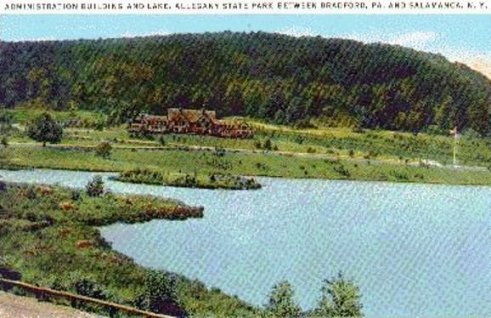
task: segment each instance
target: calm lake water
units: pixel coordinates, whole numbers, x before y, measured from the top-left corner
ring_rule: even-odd
[[[265,179],[259,179],[264,188],[256,191],[218,191],[124,184],[107,180],[107,185],[113,192],[150,194],[182,200],[186,203],[205,206],[205,218],[184,221],[153,221],[135,225],[115,224],[101,229],[103,235],[119,251],[134,258],[139,263],[148,267],[164,269],[198,279],[210,286],[214,286],[256,305],[263,305],[273,284],[286,279],[294,285],[297,299],[305,310],[314,306],[320,294],[319,290],[323,279],[334,275],[341,270],[354,279],[361,289],[363,296],[364,311],[367,317],[491,317],[491,188],[475,187],[310,180]],[[95,173],[44,170],[24,171],[0,171],[0,179],[12,181],[46,183],[82,188]]]

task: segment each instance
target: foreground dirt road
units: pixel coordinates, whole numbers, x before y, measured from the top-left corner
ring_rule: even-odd
[[[50,303],[40,302],[33,298],[17,296],[8,293],[0,292],[0,317],[5,318],[95,318],[101,316],[98,316],[79,311],[69,307],[55,305]]]

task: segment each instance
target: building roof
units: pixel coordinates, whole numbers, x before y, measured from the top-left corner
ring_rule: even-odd
[[[197,122],[201,117],[201,116],[205,115],[211,119],[212,121],[216,121],[216,112],[214,111],[191,109],[169,108],[168,111],[168,118],[173,121],[178,119],[183,118],[190,122]]]

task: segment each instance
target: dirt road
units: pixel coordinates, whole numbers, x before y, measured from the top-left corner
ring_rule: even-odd
[[[100,316],[90,314],[68,307],[55,305],[47,302],[40,302],[33,298],[17,296],[11,294],[0,292],[0,317],[5,318],[95,318]]]

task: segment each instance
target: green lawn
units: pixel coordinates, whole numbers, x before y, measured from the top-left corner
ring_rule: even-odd
[[[253,139],[231,139],[191,135],[169,135],[140,138],[129,136],[124,125],[99,130],[79,128],[66,128],[61,146],[70,146],[74,149],[42,148],[34,145],[20,130],[10,136],[11,147],[3,150],[4,165],[98,171],[125,171],[140,168],[148,168],[168,176],[192,174],[202,181],[214,174],[338,179],[444,183],[455,184],[489,184],[491,161],[491,138],[460,138],[457,144],[457,158],[460,165],[484,167],[479,171],[464,171],[446,168],[426,168],[416,166],[422,161],[430,160],[449,166],[453,159],[454,141],[452,137],[385,131],[355,131],[350,128],[295,129],[290,127],[267,124],[249,119],[241,119],[248,122],[256,132]],[[105,159],[95,156],[91,148],[103,141],[109,141],[114,148],[111,158]],[[15,121],[22,125],[36,116],[24,110],[10,111]],[[100,115],[87,112],[77,112],[75,117],[96,120]],[[59,119],[66,119],[75,114],[67,112],[59,112],[54,115]]]
[[[272,153],[239,153],[193,150],[162,149],[158,150],[134,149],[114,149],[110,159],[104,159],[95,155],[93,151],[73,149],[63,149],[35,146],[11,146],[3,151],[5,156],[3,162],[11,165],[25,167],[96,171],[120,171],[133,170],[141,167],[160,172],[165,175],[172,174],[187,174],[201,176],[209,176],[213,174],[219,174],[300,178],[321,178],[330,179],[363,180],[457,184],[480,185],[491,185],[491,170],[476,171],[459,170],[446,168],[429,168],[398,163],[390,163],[373,161],[361,159],[357,161],[351,160],[326,159],[308,156],[297,156],[279,155]]]

